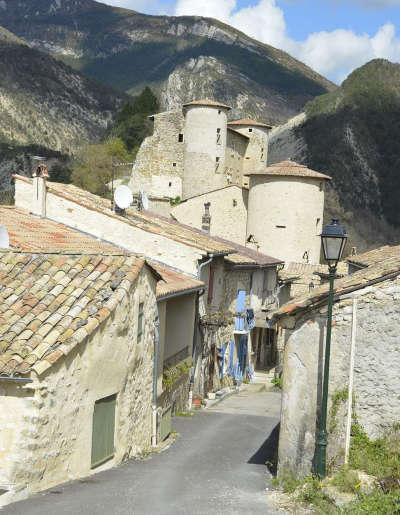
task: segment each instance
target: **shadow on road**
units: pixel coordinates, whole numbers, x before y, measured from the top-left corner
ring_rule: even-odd
[[[277,470],[278,453],[278,449],[280,426],[279,422],[274,428],[268,437],[260,447],[250,458],[247,463],[252,464],[263,465],[267,466],[271,474],[275,475]]]

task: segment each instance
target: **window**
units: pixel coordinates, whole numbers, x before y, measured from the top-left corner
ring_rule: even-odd
[[[236,207],[237,205],[237,200],[235,199],[233,199],[233,207]]]
[[[220,159],[220,157],[216,157],[216,163],[219,163]]]
[[[184,136],[181,132],[178,136],[178,142],[183,142],[184,140]]]
[[[264,148],[262,148],[261,151],[261,158],[260,158],[262,162],[264,159]]]
[[[221,144],[221,129],[219,128],[217,128],[217,144]]]
[[[177,165],[177,163],[175,162],[171,165],[174,167],[178,166]]]
[[[92,442],[91,463],[91,467],[94,468],[113,458],[114,454],[115,413],[116,407],[116,395],[113,395],[96,401],[94,406],[92,428]]]
[[[218,114],[220,115],[222,111],[220,110],[218,110]]]
[[[287,227],[284,225],[276,225],[276,228],[280,228],[283,229]]]
[[[139,305],[138,317],[137,334],[137,342],[141,344],[143,336],[144,316],[144,304],[142,301]]]
[[[253,132],[253,130],[254,129],[250,128],[248,130],[249,133]]]
[[[172,186],[172,182],[169,182],[168,185],[170,188]]]

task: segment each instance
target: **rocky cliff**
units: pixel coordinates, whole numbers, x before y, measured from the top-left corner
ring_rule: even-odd
[[[284,52],[258,42],[231,27],[212,19],[193,17],[148,16],[131,11],[108,6],[89,0],[0,0],[0,24],[27,41],[36,48],[51,54],[94,78],[126,92],[135,93],[148,84],[159,93],[163,108],[175,108],[183,102],[206,96],[228,103],[234,107],[233,115],[252,115],[278,124],[298,113],[307,101],[321,94],[335,89],[334,85]]]
[[[273,131],[270,145],[269,162],[273,163],[289,157],[330,175],[333,179],[327,195],[327,217],[335,215],[342,219],[348,227],[351,238],[350,246],[355,246],[360,250],[400,240],[400,211],[397,206],[400,193],[400,65],[383,60],[374,60],[353,72],[336,91],[317,98],[306,106],[305,114],[297,117]]]

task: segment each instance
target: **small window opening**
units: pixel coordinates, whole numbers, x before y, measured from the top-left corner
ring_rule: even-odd
[[[216,157],[216,163],[219,163],[220,159],[220,157]]]
[[[276,228],[280,228],[283,229],[287,227],[284,225],[276,225]]]
[[[236,207],[237,205],[237,200],[235,199],[233,199],[233,207]]]
[[[220,144],[221,142],[221,129],[219,128],[217,128],[217,144]]]
[[[172,182],[169,182],[168,185],[170,188],[172,186]]]
[[[218,114],[220,115],[222,111],[220,110],[218,110]]]
[[[175,161],[172,165],[174,166],[172,167],[176,167],[177,165],[177,164]]]
[[[181,132],[178,137],[178,141],[181,142],[185,141],[184,140],[184,136]]]
[[[253,132],[253,130],[254,129],[250,128],[248,130],[249,133]]]

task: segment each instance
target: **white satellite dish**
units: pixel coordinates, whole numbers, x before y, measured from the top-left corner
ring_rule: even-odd
[[[133,202],[133,196],[132,192],[129,187],[124,185],[119,185],[116,189],[114,193],[114,200],[116,205],[119,209],[124,210],[128,208]]]
[[[144,210],[148,210],[149,208],[149,200],[147,194],[143,191],[140,192],[141,199],[141,203],[142,207]]]
[[[10,244],[9,239],[9,235],[6,227],[4,226],[0,226],[0,248],[9,248]]]

